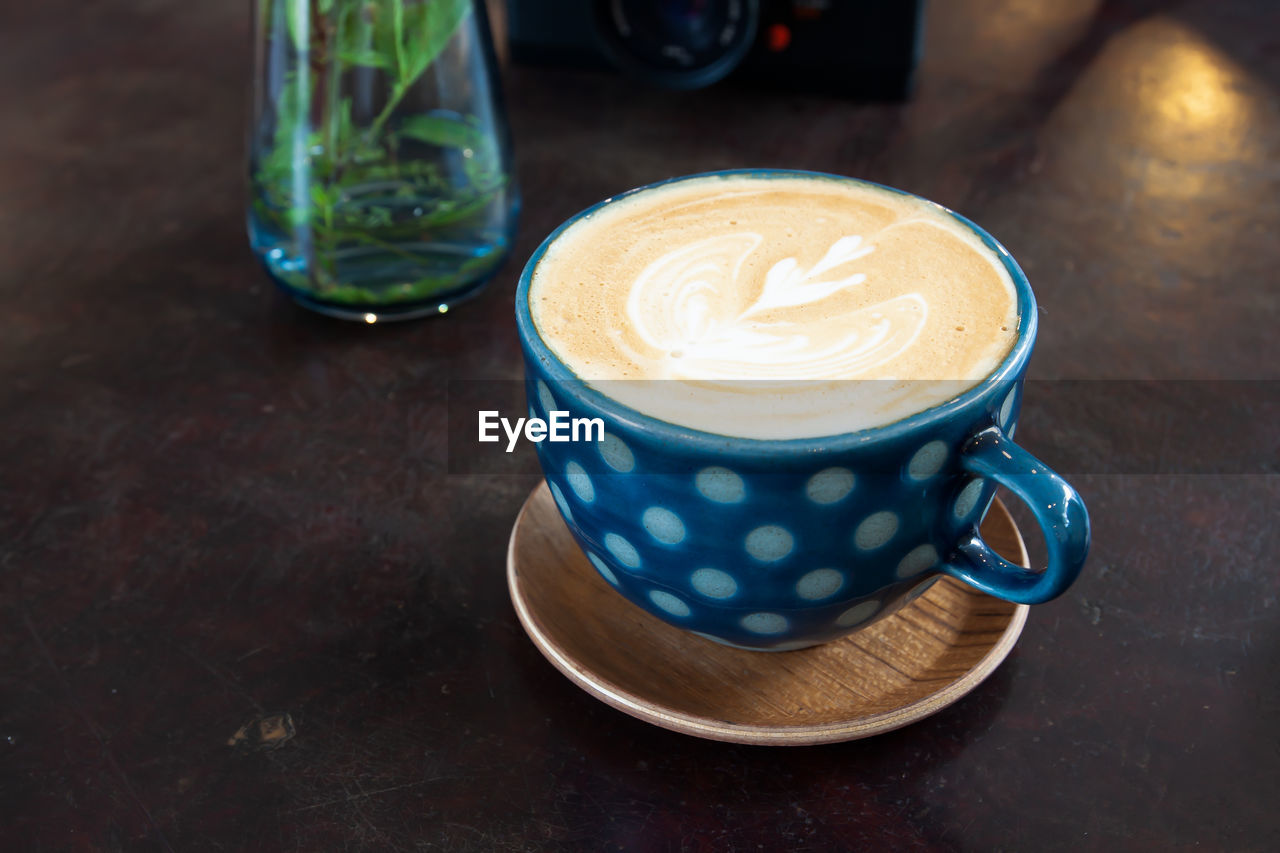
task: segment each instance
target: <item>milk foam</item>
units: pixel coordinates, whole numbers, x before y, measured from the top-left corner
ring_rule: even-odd
[[[820,178],[731,177],[696,178],[631,195],[573,223],[552,244],[535,269],[529,295],[532,318],[545,343],[573,373],[622,403],[664,420],[713,433],[756,438],[793,438],[834,434],[883,425],[946,401],[992,373],[1016,340],[1017,304],[1012,281],[1000,260],[970,231],[933,204],[863,185]]]

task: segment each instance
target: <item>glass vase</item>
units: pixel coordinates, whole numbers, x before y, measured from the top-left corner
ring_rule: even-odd
[[[510,144],[484,2],[469,0],[254,0],[254,84],[249,146],[249,233],[252,250],[275,282],[297,302],[322,313],[371,323],[441,313],[481,289],[507,255],[513,235],[519,197],[512,179]]]

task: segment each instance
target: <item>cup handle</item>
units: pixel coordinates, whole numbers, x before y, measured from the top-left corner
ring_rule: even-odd
[[[1090,544],[1090,527],[1086,508],[1078,493],[1059,475],[1012,441],[999,427],[991,426],[974,435],[961,449],[961,467],[1007,488],[1021,499],[1033,513],[1043,532],[1048,552],[1048,564],[1043,572],[1034,572],[1005,560],[985,543],[976,529],[967,539],[962,539],[951,559],[941,566],[942,571],[994,596],[1021,604],[1041,603],[1059,596],[1074,582],[1083,567]]]

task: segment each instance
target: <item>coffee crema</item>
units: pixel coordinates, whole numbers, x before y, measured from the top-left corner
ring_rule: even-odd
[[[994,372],[1017,339],[1018,307],[1013,281],[1000,259],[975,233],[935,204],[865,184],[832,178],[734,175],[690,178],[631,194],[575,221],[556,238],[536,265],[529,290],[530,312],[540,337],[570,371],[603,393],[638,411],[682,426],[728,436],[771,439],[818,437],[886,425],[950,400]]]

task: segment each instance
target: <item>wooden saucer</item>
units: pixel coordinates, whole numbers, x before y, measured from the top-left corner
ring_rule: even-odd
[[[596,573],[565,526],[544,481],[527,500],[515,522],[508,549],[508,584],[518,618],[537,647],[568,678],[605,703],[655,725],[709,739],[752,744],[799,745],[848,741],[900,728],[941,710],[967,694],[991,674],[1012,649],[1023,628],[1029,608],[994,598],[943,576],[929,590],[891,616],[838,641],[799,651],[771,653],[747,651],[724,646],[664,623],[624,599]],[[1020,533],[1004,506],[996,499],[981,529],[986,542],[1007,558],[1024,566],[1029,563]]]

